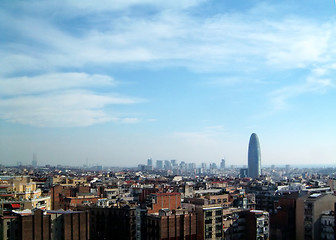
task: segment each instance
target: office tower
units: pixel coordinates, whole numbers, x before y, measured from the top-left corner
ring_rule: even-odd
[[[255,178],[261,175],[261,163],[260,146],[258,136],[254,133],[253,133],[250,138],[248,150],[248,173],[249,177]]]
[[[207,164],[203,162],[202,164],[201,162],[201,166],[205,171],[207,168]]]
[[[290,171],[290,165],[288,163],[285,167],[286,171],[287,176],[288,175]]]
[[[177,162],[174,158],[172,161],[171,159],[171,164],[173,168],[177,168],[178,167]]]
[[[35,152],[33,155],[32,165],[35,169],[37,166],[37,157]]]
[[[222,159],[221,162],[220,167],[221,169],[225,169],[225,159]]]
[[[180,169],[182,170],[186,170],[187,169],[187,165],[183,160],[180,164]]]
[[[141,171],[145,171],[147,168],[147,166],[143,164],[138,164],[138,170]]]
[[[147,170],[153,170],[153,162],[151,158],[147,159]]]
[[[195,170],[196,168],[196,163],[188,163],[188,170]]]
[[[217,169],[217,167],[216,163],[210,163],[210,169]]]
[[[161,160],[157,160],[156,163],[156,168],[159,169],[163,169],[163,161]]]
[[[164,169],[167,170],[171,170],[172,169],[171,162],[169,160],[165,160],[164,163]]]

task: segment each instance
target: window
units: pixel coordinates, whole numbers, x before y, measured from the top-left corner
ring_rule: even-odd
[[[212,215],[212,213],[213,212],[209,211],[205,213],[206,218],[207,217],[211,217]]]
[[[212,223],[212,219],[206,219],[205,222],[205,224],[211,224]]]
[[[207,227],[205,228],[206,232],[212,232],[212,227]]]
[[[211,233],[206,233],[205,236],[206,239],[212,239],[212,233],[210,232]]]

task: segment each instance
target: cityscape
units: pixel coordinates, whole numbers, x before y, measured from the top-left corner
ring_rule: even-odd
[[[0,240],[279,240],[311,240],[336,239],[336,82],[336,1],[294,0],[271,1],[265,0],[80,0],[45,1],[41,0],[17,1],[1,0],[0,8]]]
[[[179,162],[175,160],[159,160],[147,159],[147,163],[133,168],[105,169],[101,166],[87,167],[38,166],[37,155],[33,155],[31,165],[1,166],[0,179],[0,231],[2,239],[129,239],[133,240],[150,239],[197,239],[335,239],[336,175],[336,168],[294,168],[289,165],[282,167],[262,167],[260,142],[256,133],[251,133],[247,154],[248,166],[243,168],[227,167],[225,159],[221,159],[220,163],[202,163],[199,167],[194,163]]]

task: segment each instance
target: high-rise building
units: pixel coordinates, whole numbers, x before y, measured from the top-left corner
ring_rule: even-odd
[[[147,170],[153,170],[153,162],[151,158],[147,159]]]
[[[177,168],[178,167],[177,162],[174,158],[172,161],[171,159],[171,164],[173,168]]]
[[[188,168],[189,170],[193,170],[196,169],[196,163],[188,163]]]
[[[147,159],[147,166],[153,167],[151,166],[153,166],[153,162],[151,158]]]
[[[210,163],[210,169],[217,169],[217,167],[216,163]]]
[[[261,160],[260,147],[259,140],[257,134],[253,133],[252,134],[249,141],[248,154],[248,173],[249,177],[255,178],[261,175]]]
[[[172,168],[171,162],[169,160],[165,160],[164,163],[164,169],[167,170],[171,170]]]
[[[35,169],[37,166],[37,156],[35,152],[33,155],[32,165]]]
[[[181,167],[179,168],[183,171],[185,171],[187,168],[187,164],[183,161],[182,161],[179,166]]]
[[[225,159],[222,159],[220,164],[220,168],[223,169],[225,169]]]
[[[163,169],[163,160],[157,160],[156,163],[156,168],[159,169]]]

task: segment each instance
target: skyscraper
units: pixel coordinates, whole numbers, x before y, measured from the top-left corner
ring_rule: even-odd
[[[171,162],[169,160],[165,160],[164,163],[164,169],[167,170],[171,170],[172,168]]]
[[[248,154],[248,176],[254,178],[258,177],[261,173],[261,161],[260,146],[258,136],[254,133],[252,133],[252,134],[249,141]]]
[[[223,169],[225,169],[225,159],[222,159],[220,164],[220,168]]]
[[[163,160],[157,160],[156,163],[156,168],[159,169],[163,169]]]
[[[32,165],[35,169],[37,166],[37,156],[35,152],[33,155]]]
[[[153,163],[152,158],[148,158],[150,159],[147,159],[147,170],[153,170]]]

